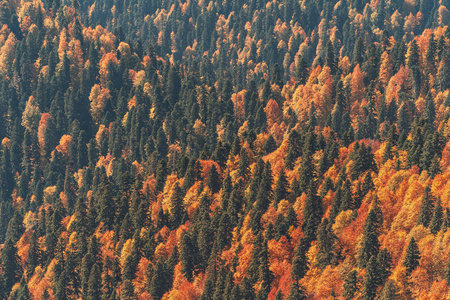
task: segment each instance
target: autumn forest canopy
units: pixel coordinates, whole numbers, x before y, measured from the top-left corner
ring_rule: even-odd
[[[0,0],[0,299],[38,300],[109,299],[283,300],[334,299],[392,300],[397,299],[447,299],[450,289],[450,0],[218,0]]]

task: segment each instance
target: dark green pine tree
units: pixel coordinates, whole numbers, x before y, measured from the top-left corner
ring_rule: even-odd
[[[263,147],[263,151],[264,155],[267,155],[271,153],[277,149],[276,141],[275,140],[271,134],[266,141]]]
[[[88,285],[87,299],[90,300],[97,300],[101,298],[101,274],[100,269],[97,264],[94,264],[94,265],[91,270],[89,278]]]
[[[313,242],[316,238],[316,232],[318,227],[321,222],[321,220],[323,213],[322,201],[316,194],[316,190],[312,182],[308,189],[305,206],[303,214],[303,219],[304,221],[303,226],[303,230],[307,243]]]
[[[201,180],[202,169],[200,164],[198,160],[193,158],[189,161],[189,163],[187,167],[185,175],[185,179],[183,183],[183,190],[186,191],[198,180]]]
[[[156,146],[156,150],[158,154],[159,158],[163,158],[167,156],[169,147],[168,148],[168,143],[166,135],[162,127],[160,127],[157,133],[157,137],[155,142]]]
[[[397,299],[399,298],[398,287],[395,281],[393,280],[388,280],[387,282],[381,291],[379,297],[380,300],[388,300]]]
[[[314,178],[314,165],[312,161],[312,153],[308,151],[305,151],[302,156],[302,163],[299,172],[299,181],[300,191],[303,192],[307,192],[307,190],[311,182]]]
[[[247,150],[245,148],[241,148],[239,156],[239,160],[238,171],[239,176],[245,179],[247,179],[248,176],[250,172],[250,168],[249,167],[250,163],[249,158],[247,154]]]
[[[262,98],[264,101],[264,103],[267,103],[270,98],[271,98],[272,94],[271,85],[269,80],[266,80],[264,83],[263,89],[262,92]]]
[[[294,281],[290,286],[290,290],[289,295],[287,299],[290,300],[306,300],[307,298],[307,294],[304,287],[300,286],[298,282],[296,281]]]
[[[435,120],[436,114],[434,101],[430,92],[429,91],[426,97],[425,101],[424,118],[432,127]]]
[[[439,67],[437,78],[438,85],[441,91],[444,91],[450,87],[450,51],[447,46],[447,49],[442,51],[444,51],[442,61]],[[450,101],[446,101],[445,104],[448,108],[448,102]],[[446,98],[449,99],[450,95]]]
[[[431,219],[430,227],[430,232],[433,234],[437,234],[441,229],[443,221],[443,211],[440,197],[439,197],[436,204],[434,208],[433,215]]]
[[[262,282],[261,283],[260,289],[257,294],[257,299],[260,300],[267,299],[270,292],[272,283],[274,279],[274,274],[269,268],[270,264],[269,259],[269,255],[267,246],[267,242],[265,241],[259,254],[260,259],[258,272],[259,272],[258,282]]]
[[[215,165],[216,164],[213,164],[210,169],[209,174],[208,172],[207,184],[210,189],[214,194],[218,192],[220,192],[219,191],[221,187],[220,176]]]
[[[447,282],[447,284],[450,284],[450,258],[447,262],[444,272],[444,277]]]
[[[225,287],[225,283],[227,275],[227,269],[223,266],[221,266],[219,271],[218,272],[217,278],[213,295],[212,300],[218,300],[223,299]]]
[[[337,69],[338,68],[334,53],[334,48],[333,43],[330,39],[327,44],[326,50],[325,65],[329,67],[331,75],[336,75]]]
[[[183,199],[184,198],[184,194],[178,183],[175,183],[172,194],[170,198],[170,223],[172,228],[178,228],[178,226],[182,224],[183,218],[185,211]]]
[[[30,244],[28,249],[27,264],[26,262],[27,277],[30,278],[34,272],[34,269],[39,265],[41,257],[41,253],[37,240],[36,234],[34,231],[30,238]]]
[[[307,62],[305,60],[302,56],[300,56],[298,62],[294,76],[297,84],[303,85],[305,84],[309,74]]]
[[[450,227],[450,209],[448,208],[446,208],[444,214],[442,224],[442,228],[444,232]]]
[[[81,264],[80,276],[81,278],[82,298],[87,300],[88,294],[88,288],[89,284],[90,270],[94,260],[92,254],[88,253],[83,258]]]
[[[163,191],[168,173],[167,164],[165,159],[161,159],[158,163],[155,175],[156,177],[156,185],[155,187],[156,191],[160,192]]]
[[[255,209],[257,212],[264,213],[268,208],[271,202],[272,194],[273,196],[272,187],[272,175],[271,166],[268,161],[264,166],[264,170],[262,174],[258,189],[256,198],[257,198]]]
[[[164,294],[168,289],[168,284],[166,276],[167,276],[166,266],[164,260],[162,256],[160,256],[154,268],[153,275],[150,282],[149,288],[149,292],[153,299],[158,300],[160,300]]]
[[[349,300],[353,299],[355,295],[359,288],[358,278],[357,275],[357,270],[353,270],[349,272],[345,278],[343,286],[343,296],[345,300]]]
[[[342,110],[342,106],[340,102],[338,101],[337,100],[332,111],[331,118],[331,129],[340,136],[341,135],[341,131],[342,115],[343,115]]]
[[[7,239],[1,252],[1,265],[3,273],[4,283],[4,288],[7,294],[9,292],[15,283],[17,283],[22,276],[23,271],[17,254],[17,249],[14,244],[14,243],[11,239]]]
[[[335,249],[335,243],[337,238],[334,233],[332,227],[332,222],[331,224],[326,217],[322,222],[318,228],[317,233],[317,242],[318,250],[316,258],[317,260],[317,264],[320,268],[324,268],[328,265],[333,264],[335,261],[336,256]]]
[[[417,224],[420,224],[424,226],[424,227],[428,227],[432,217],[433,204],[432,206],[430,191],[431,191],[429,186],[427,185],[424,190],[423,193],[422,198],[422,202],[420,208],[419,215],[417,220]]]
[[[285,167],[290,170],[293,168],[294,164],[297,159],[301,154],[301,146],[300,142],[301,138],[298,132],[295,129],[290,132],[288,139],[288,146],[287,153],[285,159]]]
[[[406,268],[406,272],[407,276],[411,275],[412,271],[418,266],[419,266],[419,262],[421,257],[419,249],[417,243],[416,243],[414,238],[411,238],[411,239],[408,245],[405,258],[403,262],[403,264]]]
[[[133,237],[133,241],[134,241],[132,249],[130,254],[126,259],[123,268],[123,272],[122,276],[123,280],[132,280],[136,277],[136,273],[139,261],[141,257],[141,247],[140,230],[136,230],[135,234]]]
[[[437,45],[434,33],[431,33],[428,43],[428,47],[425,54],[426,64],[426,71],[432,74],[435,74],[436,70],[436,63]],[[423,2],[429,2],[422,0],[421,3],[421,7]]]
[[[309,268],[309,264],[308,260],[307,255],[306,255],[309,248],[309,246],[307,242],[304,238],[300,238],[297,247],[295,251],[294,257],[292,262],[291,277],[296,282],[304,277]]]
[[[289,184],[286,178],[284,169],[281,169],[279,174],[274,193],[274,201],[277,205],[281,200],[287,199],[288,194],[288,190]]]
[[[358,252],[358,265],[362,268],[366,266],[369,260],[372,256],[376,257],[377,253],[378,255],[380,245],[378,240],[379,232],[381,228],[383,222],[381,209],[377,206],[370,210],[365,223],[363,231],[363,237],[361,246]]]
[[[131,280],[124,280],[121,285],[120,299],[123,300],[131,300],[135,299],[134,288],[133,284]]]
[[[375,256],[372,256],[369,260],[366,267],[366,274],[364,280],[364,285],[363,290],[364,296],[364,300],[371,300],[375,299],[379,280],[378,268],[376,258]]]
[[[347,178],[344,183],[341,190],[342,192],[341,198],[340,211],[344,211],[355,208],[354,205],[353,197],[351,189],[351,184],[349,180]]]
[[[26,282],[25,277],[22,277],[19,288],[13,293],[14,297],[10,297],[19,300],[31,300],[30,293]]]
[[[75,205],[76,199],[76,193],[78,185],[75,181],[75,179],[70,171],[70,169],[67,165],[66,169],[64,181],[64,193],[66,197],[67,205],[67,209],[70,215],[72,213]]]
[[[188,281],[192,281],[196,267],[196,263],[199,256],[198,253],[198,248],[196,238],[189,233],[185,233],[182,237],[180,243],[180,259],[183,266],[182,271]]]
[[[371,151],[371,147],[366,147],[363,142],[360,144],[356,144],[360,146],[359,147],[355,147],[354,153],[352,153],[354,162],[352,169],[352,180],[356,180],[361,174],[370,169],[375,170],[376,166],[374,160],[374,156],[372,152]]]
[[[88,153],[87,138],[85,130],[81,130],[79,136],[78,135],[77,154],[77,164],[79,168],[83,168],[89,164]]]
[[[363,39],[360,36],[356,41],[353,51],[353,65],[357,66],[355,65],[359,64],[361,66],[363,62],[365,54],[365,47]]]
[[[174,66],[170,66],[169,72],[167,77],[166,90],[168,94],[167,95],[167,100],[169,104],[173,107],[175,104],[179,99],[179,95],[181,88],[181,81],[179,73],[176,67]]]
[[[378,282],[379,285],[383,284],[385,280],[389,277],[391,273],[392,263],[392,258],[389,252],[386,248],[383,248],[378,254],[376,259],[377,263],[377,268],[378,268],[377,272],[379,281]]]
[[[56,283],[54,288],[55,298],[57,300],[65,300],[69,299],[67,295],[68,293],[68,279],[65,271],[62,271],[60,275],[56,278],[55,279]]]
[[[115,220],[115,207],[110,184],[108,179],[105,174],[102,178],[97,190],[96,197],[99,204],[99,213],[97,218],[97,222],[104,222],[105,227],[108,229],[113,229],[113,225]]]
[[[110,299],[115,296],[115,292],[113,284],[113,277],[110,273],[112,265],[112,260],[107,256],[104,261],[102,271],[101,278],[102,276],[101,283],[101,299],[103,300]]]
[[[275,65],[273,66],[271,78],[271,83],[274,84],[278,85],[280,88],[281,89],[283,85],[282,79],[282,75],[281,73],[280,66],[276,62]]]

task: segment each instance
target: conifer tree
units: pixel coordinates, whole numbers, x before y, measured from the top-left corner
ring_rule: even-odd
[[[111,187],[108,178],[104,175],[99,185],[98,190],[96,194],[98,198],[99,208],[98,222],[104,222],[106,228],[111,229],[115,220],[115,204],[112,195]]]
[[[307,295],[305,291],[304,287],[300,286],[298,282],[296,281],[294,281],[290,286],[290,290],[289,295],[287,299],[290,300],[305,300],[307,299]]]
[[[379,285],[383,284],[384,281],[390,276],[391,272],[392,259],[390,254],[388,250],[385,248],[378,253],[376,260],[378,269],[377,272],[379,281],[378,282]]]
[[[289,184],[285,176],[285,172],[284,169],[281,169],[278,178],[276,186],[274,193],[274,200],[277,205],[282,199],[286,199],[288,194],[288,184]]]
[[[168,286],[166,278],[167,275],[166,270],[165,263],[162,256],[160,256],[156,264],[151,281],[149,287],[149,291],[152,298],[156,300],[160,300],[168,288]]]
[[[301,155],[300,136],[296,130],[292,130],[289,135],[288,140],[288,148],[287,153],[285,159],[285,167],[288,169],[292,169],[293,165],[297,158]]]
[[[308,191],[304,211],[303,216],[304,222],[303,226],[303,230],[305,234],[305,237],[308,242],[311,242],[316,239],[316,231],[321,221],[323,213],[322,202],[320,198],[316,195],[316,191],[312,183],[311,183],[308,189]]]
[[[308,270],[309,266],[308,259],[306,255],[309,247],[306,240],[302,238],[301,238],[298,243],[294,256],[292,263],[291,276],[291,278],[297,281],[303,278]]]
[[[375,299],[376,296],[376,292],[379,280],[378,275],[378,268],[375,255],[374,257],[373,255],[369,260],[366,267],[366,274],[364,280],[364,286],[363,290],[364,294],[364,299],[367,300],[371,300]]]
[[[41,257],[41,252],[38,245],[37,240],[36,233],[34,232],[30,238],[30,245],[28,249],[27,264],[27,276],[30,277],[34,272],[35,267],[39,265]]]
[[[422,202],[420,208],[419,215],[417,221],[418,224],[422,224],[424,227],[428,227],[432,217],[432,211],[433,209],[431,201],[430,191],[430,187],[427,185],[424,190],[422,196]]]
[[[210,189],[213,193],[217,193],[220,189],[221,188],[221,184],[219,174],[215,165],[213,164],[210,170],[208,175],[207,184]]]
[[[436,234],[440,231],[442,224],[443,216],[443,212],[440,198],[438,198],[438,200],[434,208],[433,215],[431,219],[430,227],[430,231],[432,234]]]
[[[334,234],[332,228],[332,223],[330,223],[326,217],[322,222],[318,228],[317,233],[317,243],[318,247],[317,260],[317,265],[322,268],[323,268],[330,264],[334,263],[335,257],[336,256],[335,251],[335,241],[337,238]]]
[[[406,251],[406,255],[403,264],[406,268],[406,274],[409,276],[416,267],[419,266],[419,262],[421,257],[420,252],[414,238],[411,238]]]
[[[398,287],[394,280],[388,280],[387,282],[381,291],[379,298],[381,300],[385,300],[398,299],[399,295],[398,291]]]
[[[171,197],[170,198],[170,204],[171,212],[170,219],[171,217],[170,223],[173,228],[177,228],[182,222],[183,217],[184,213],[183,192],[181,188],[179,187],[178,183],[175,183],[175,187],[173,188],[173,192]]]
[[[20,264],[18,255],[17,254],[17,249],[12,240],[11,239],[7,239],[1,252],[1,262],[2,262],[1,266],[3,271],[4,281],[4,287],[6,292],[9,292],[13,286],[18,280],[22,275],[22,268]]]
[[[343,294],[344,299],[348,300],[353,299],[355,294],[358,290],[358,282],[357,271],[355,270],[351,270],[347,275],[344,281],[343,288],[344,289]]]
[[[303,84],[305,84],[308,77],[308,67],[306,62],[302,56],[300,56],[299,59],[295,73],[295,76],[294,74],[297,84],[305,85]]]
[[[361,267],[365,267],[369,260],[372,256],[376,257],[377,253],[378,255],[380,245],[378,239],[379,231],[382,225],[382,215],[380,208],[376,206],[370,210],[368,215],[364,226],[362,244],[359,250],[358,255],[358,265]]]
[[[89,278],[88,287],[87,299],[92,300],[101,298],[101,289],[100,291],[101,285],[101,275],[100,270],[97,264],[94,264],[94,265],[91,270]]]
[[[194,273],[196,266],[198,255],[198,251],[197,242],[194,236],[192,238],[190,233],[186,233],[181,237],[180,248],[180,259],[183,265],[182,273],[185,275],[187,280],[192,281]]]

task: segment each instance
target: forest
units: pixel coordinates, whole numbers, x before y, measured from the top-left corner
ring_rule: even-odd
[[[450,0],[74,0],[0,0],[0,299],[110,300],[261,300],[354,299],[369,300],[450,299]]]

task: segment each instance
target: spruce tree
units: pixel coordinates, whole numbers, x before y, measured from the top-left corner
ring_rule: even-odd
[[[149,291],[152,298],[156,300],[160,300],[168,288],[167,284],[166,275],[166,270],[165,263],[162,256],[160,256],[154,268],[153,276],[150,283],[149,287]]]
[[[22,268],[19,261],[19,258],[17,254],[17,249],[12,240],[8,239],[5,243],[3,248],[1,252],[1,262],[2,262],[1,266],[3,271],[4,281],[4,287],[6,292],[9,292],[15,283],[18,282],[22,275]]]
[[[320,223],[323,214],[322,201],[316,194],[316,190],[311,182],[308,189],[306,201],[303,216],[304,221],[303,226],[303,230],[305,234],[305,237],[308,243],[314,241],[316,238],[316,231]]]
[[[376,259],[377,265],[378,270],[377,271],[379,281],[378,282],[379,285],[383,284],[384,281],[390,276],[391,272],[392,264],[392,260],[391,256],[389,252],[386,248],[383,248],[378,254]]]
[[[184,193],[177,183],[175,183],[172,194],[170,198],[170,206],[171,212],[170,217],[170,221],[172,228],[177,228],[182,222],[183,217],[185,209],[184,210],[183,195]]]
[[[376,291],[378,286],[379,279],[378,268],[375,255],[374,257],[373,255],[369,260],[366,267],[366,274],[364,280],[364,285],[363,290],[364,296],[364,300],[371,300],[375,299],[376,295]]]
[[[98,187],[96,195],[99,205],[99,214],[97,218],[97,222],[104,222],[106,228],[111,230],[115,220],[115,206],[110,184],[108,178],[104,175]]]
[[[362,243],[358,253],[358,265],[361,267],[365,267],[372,256],[376,256],[378,254],[380,245],[378,239],[379,232],[381,228],[382,224],[382,215],[380,208],[376,207],[370,210],[368,215],[364,226]]]
[[[220,190],[221,186],[220,178],[219,174],[215,165],[213,164],[210,169],[207,180],[207,184],[210,189],[213,193],[217,193]]]
[[[300,286],[298,282],[296,281],[294,281],[290,286],[290,290],[289,295],[287,299],[290,300],[305,300],[307,299],[307,295],[305,290],[304,287]]]
[[[381,300],[390,300],[397,299],[399,298],[398,287],[395,281],[393,280],[388,280],[387,282],[381,291],[379,298]]]
[[[333,264],[336,257],[335,250],[335,242],[337,238],[333,232],[332,225],[326,217],[322,222],[318,228],[317,233],[317,241],[318,251],[316,259],[317,259],[317,265],[322,268],[326,267],[328,265]]]
[[[94,264],[94,265],[91,270],[89,278],[88,285],[87,299],[90,300],[94,300],[100,299],[101,293],[101,289],[100,291],[101,285],[101,275],[100,270],[97,264]]]
[[[344,299],[348,300],[353,299],[355,294],[358,290],[358,282],[357,271],[355,270],[351,270],[347,275],[344,281],[343,288],[344,289],[343,294]]]
[[[274,201],[277,205],[282,199],[286,199],[288,194],[288,186],[289,184],[285,176],[285,172],[284,169],[281,169],[279,174],[274,193]]]
[[[307,256],[306,256],[309,246],[307,242],[304,238],[301,238],[298,243],[294,256],[292,263],[291,276],[291,278],[297,281],[303,278],[308,270],[309,268],[309,264]]]
[[[431,219],[430,227],[430,232],[433,234],[437,234],[440,230],[442,225],[443,219],[443,211],[440,198],[438,198],[438,200],[434,208],[433,215]]]
[[[420,208],[419,215],[417,221],[417,223],[423,225],[424,227],[428,227],[432,217],[432,211],[433,209],[431,199],[430,191],[431,191],[429,186],[427,185],[424,190],[422,196],[422,202]]]
[[[406,272],[407,276],[411,275],[412,271],[418,266],[419,266],[419,262],[421,257],[420,252],[414,238],[411,238],[411,239],[408,245],[405,258],[403,262],[403,264],[406,268]]]

